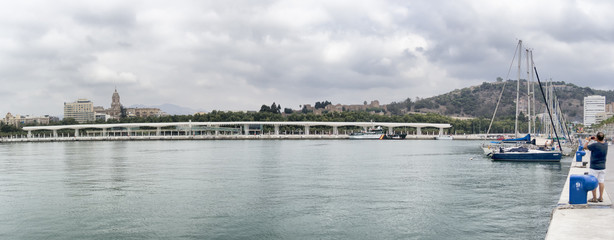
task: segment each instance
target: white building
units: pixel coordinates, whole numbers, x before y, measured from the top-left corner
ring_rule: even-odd
[[[97,120],[101,120],[105,122],[113,118],[109,115],[105,113],[95,112],[95,119]]]
[[[596,123],[596,117],[597,113],[604,113],[605,111],[605,104],[606,100],[605,96],[593,95],[594,96],[590,96],[584,97],[584,124],[585,126],[589,126]]]
[[[75,119],[78,123],[95,122],[95,116],[93,103],[89,100],[85,99],[80,99],[75,102],[71,103],[64,103],[64,118],[71,118]]]

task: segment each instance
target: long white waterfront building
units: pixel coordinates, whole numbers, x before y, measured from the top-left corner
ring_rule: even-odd
[[[326,126],[332,128],[331,135],[340,135],[338,127],[349,126],[357,126],[365,129],[379,126],[387,128],[390,134],[394,133],[394,128],[407,127],[415,128],[417,136],[422,134],[422,128],[434,128],[439,129],[439,135],[444,135],[444,129],[450,128],[451,124],[431,123],[408,123],[386,122],[281,122],[249,121],[239,121],[237,122],[175,122],[153,123],[128,123],[106,124],[91,124],[69,125],[47,126],[38,126],[24,127],[23,130],[28,132],[27,137],[30,138],[35,137],[31,132],[41,130],[53,131],[52,137],[58,137],[57,130],[70,129],[74,130],[74,137],[78,137],[82,136],[80,130],[87,130],[98,129],[95,136],[107,137],[111,131],[120,129],[128,136],[135,136],[139,129],[150,129],[149,134],[154,133],[153,136],[162,136],[168,131],[183,135],[193,135],[198,133],[209,132],[217,136],[221,132],[234,131],[235,134],[241,134],[237,133],[236,129],[242,129],[242,134],[250,136],[250,126],[262,126],[264,125],[273,126],[274,131],[273,135],[280,135],[280,126],[298,126],[303,128],[302,135],[311,135],[310,127],[319,126]],[[233,126],[238,128],[228,128]]]

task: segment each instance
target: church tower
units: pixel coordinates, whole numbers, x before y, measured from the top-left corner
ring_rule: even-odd
[[[109,115],[115,119],[119,119],[121,115],[121,108],[120,97],[117,91],[117,89],[116,88],[112,96],[111,110]]]

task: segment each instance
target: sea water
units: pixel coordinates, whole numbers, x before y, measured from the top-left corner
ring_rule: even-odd
[[[141,141],[24,143],[0,144],[0,239],[544,239],[551,214],[557,202],[569,169],[569,158],[560,163],[530,163],[494,162],[483,156],[479,141],[369,140],[207,140],[203,141]]]

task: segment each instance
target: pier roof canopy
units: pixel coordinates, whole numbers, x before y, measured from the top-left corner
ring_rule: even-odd
[[[404,127],[425,128],[429,127],[436,128],[450,128],[451,124],[435,123],[411,123],[389,122],[299,122],[287,121],[277,122],[255,121],[240,121],[236,122],[174,122],[152,123],[127,123],[105,124],[90,124],[68,125],[40,126],[36,126],[22,127],[25,131],[48,130],[73,129],[99,129],[122,128],[151,127],[163,127],[180,126],[184,127],[207,126],[221,126],[244,125],[251,125],[256,124],[278,126],[326,126],[335,127],[348,126],[371,127],[381,126],[382,127]]]

